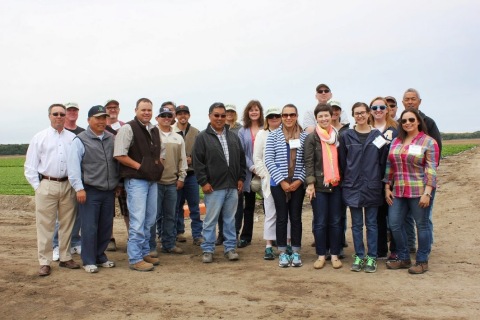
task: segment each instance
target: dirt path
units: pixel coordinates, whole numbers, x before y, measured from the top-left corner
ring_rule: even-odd
[[[323,270],[313,270],[314,250],[309,245],[313,239],[310,231],[311,219],[310,204],[305,205],[303,224],[304,232],[303,267],[282,269],[277,266],[278,261],[263,261],[262,216],[255,225],[254,241],[251,246],[238,250],[241,260],[235,263],[229,262],[221,255],[222,246],[216,251],[214,263],[207,265],[201,263],[201,250],[190,242],[180,245],[187,253],[179,256],[160,254],[161,265],[152,272],[142,273],[129,270],[125,248],[126,232],[121,218],[115,218],[114,230],[120,249],[108,256],[118,264],[115,269],[103,269],[97,274],[88,274],[82,270],[60,270],[54,262],[52,275],[44,278],[37,277],[36,239],[34,205],[32,197],[0,196],[0,256],[3,263],[0,272],[0,319],[58,319],[69,317],[80,319],[280,319],[304,318],[315,319],[326,318],[349,319],[478,319],[480,315],[480,256],[477,251],[480,246],[479,218],[480,178],[480,147],[443,160],[439,173],[441,186],[438,190],[434,208],[435,242],[430,259],[430,271],[422,275],[411,276],[404,270],[386,270],[384,263],[380,263],[376,274],[356,273],[349,271],[353,249],[350,229],[347,233],[349,244],[343,269],[334,270],[329,263]]]

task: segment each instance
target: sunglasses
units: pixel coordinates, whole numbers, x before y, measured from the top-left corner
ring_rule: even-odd
[[[281,118],[281,115],[277,114],[273,114],[269,115],[265,118],[270,119],[276,119]]]
[[[380,105],[382,106],[373,106],[372,105],[371,110],[376,111],[379,109],[383,111],[384,110],[387,108],[385,105]]]
[[[417,119],[413,117],[411,118],[405,119],[401,119],[401,123],[404,124],[408,123],[407,122],[407,121],[411,123],[414,123],[416,120]]]
[[[326,89],[322,90],[318,90],[317,93],[321,94],[325,93],[329,93],[331,91],[329,89]]]
[[[394,104],[390,104],[392,105],[387,105],[391,108],[393,108],[391,109],[398,107]]]
[[[292,113],[286,114],[288,113],[283,113],[282,116],[282,118],[286,119],[290,117],[291,118],[296,118],[297,116],[297,114],[296,113]]]
[[[226,114],[221,114],[216,113],[212,114],[214,116],[212,117],[219,118],[223,118],[221,119],[226,118]]]
[[[56,113],[51,113],[52,116],[56,117],[61,116],[59,117],[64,117],[67,115],[64,113],[54,112]]]
[[[162,114],[161,113],[160,118],[173,118],[173,114]]]

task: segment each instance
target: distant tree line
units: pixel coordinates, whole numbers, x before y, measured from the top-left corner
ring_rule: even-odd
[[[467,139],[476,139],[480,138],[480,131],[475,131],[477,132],[469,133],[441,133],[442,139],[445,140]]]

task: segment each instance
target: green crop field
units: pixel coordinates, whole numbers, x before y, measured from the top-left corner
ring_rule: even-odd
[[[34,195],[33,189],[26,180],[24,176],[24,167],[25,156],[8,156],[6,157],[0,157],[0,194],[7,195]],[[477,141],[472,142],[474,143],[447,143],[443,145],[442,156],[445,157],[453,155],[470,149],[474,147],[478,146]],[[203,198],[203,195],[200,188],[201,197]]]

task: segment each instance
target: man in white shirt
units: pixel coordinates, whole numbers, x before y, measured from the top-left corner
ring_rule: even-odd
[[[67,157],[72,141],[76,137],[73,133],[64,129],[66,110],[65,106],[61,104],[54,104],[49,107],[48,112],[51,126],[35,135],[32,139],[28,148],[24,168],[25,177],[35,191],[38,260],[40,265],[38,275],[47,277],[51,272],[50,264],[53,258],[52,240],[58,211],[59,231],[60,261],[59,266],[71,269],[77,269],[81,266],[73,260],[70,252],[71,234],[76,214],[76,195],[68,180]]]

